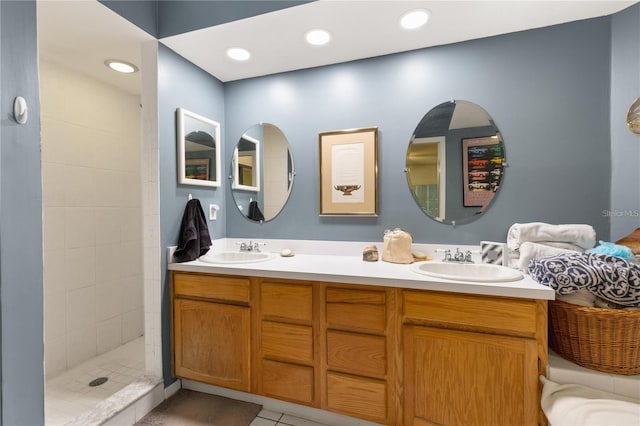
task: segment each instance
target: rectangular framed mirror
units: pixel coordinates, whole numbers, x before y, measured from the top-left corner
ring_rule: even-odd
[[[192,185],[218,187],[221,183],[220,123],[181,108],[177,108],[176,113],[177,143],[178,183]]]
[[[235,148],[232,166],[233,174],[233,180],[232,189],[237,189],[258,192],[260,191],[260,164],[261,160],[260,155],[260,140],[244,134]]]

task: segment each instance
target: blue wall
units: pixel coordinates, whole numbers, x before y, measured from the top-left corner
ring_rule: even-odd
[[[111,9],[154,37],[158,37],[158,0],[129,0],[125,1],[119,0],[99,0],[100,3]]]
[[[225,0],[205,1],[199,0],[98,0],[103,4],[156,38],[161,38],[183,33],[253,16],[299,5],[316,0],[282,0],[278,1],[266,0]]]
[[[1,72],[0,193],[0,257],[1,369],[1,423],[7,425],[37,425],[44,423],[43,312],[42,196],[41,185],[40,126],[36,15],[36,1],[0,1]],[[17,96],[25,97],[29,109],[28,122],[22,126],[13,120],[13,99]]]
[[[209,204],[224,205],[224,189],[177,184],[176,129],[175,110],[180,107],[221,123],[222,139],[225,139],[223,86],[221,82],[164,46],[159,44],[158,59],[158,79],[160,174],[161,247],[173,246],[177,244],[181,220],[189,193],[199,200],[207,213]],[[162,328],[164,375],[166,383],[172,382],[171,365],[170,292],[166,254],[162,252]],[[221,214],[215,222],[208,221],[211,238],[224,238],[226,234],[225,214]],[[225,165],[221,176],[223,186],[227,184],[226,173],[228,169]],[[223,146],[221,152],[223,159],[227,151]]]
[[[241,0],[217,0],[213,1],[191,0],[160,0],[158,4],[158,37],[162,38],[225,23],[282,9],[291,7],[310,2],[309,0]]]
[[[628,108],[635,99],[640,96],[640,3],[614,15],[612,19],[612,29],[611,100],[610,104],[612,165],[611,196],[611,232],[612,240],[616,240],[628,234],[640,226],[640,218],[637,213],[640,208],[640,168],[638,164],[640,157],[640,138],[632,133],[626,128],[625,123]]]
[[[228,153],[243,131],[256,122],[270,122],[280,127],[291,144],[297,172],[290,200],[278,218],[265,224],[252,223],[239,215],[233,203],[227,203],[227,236],[243,238],[283,238],[381,241],[384,229],[401,227],[409,231],[416,242],[478,244],[481,239],[504,241],[509,227],[513,222],[587,223],[593,225],[601,239],[609,239],[609,221],[601,212],[610,206],[611,157],[609,123],[611,17],[605,17],[507,35],[312,69],[225,83],[226,144]],[[493,118],[504,138],[508,163],[500,191],[486,213],[474,222],[453,228],[428,219],[413,201],[403,171],[407,145],[416,125],[429,109],[449,99],[469,100],[482,106]],[[318,216],[318,135],[320,131],[369,126],[379,126],[379,186],[380,214],[378,218],[322,218]]]

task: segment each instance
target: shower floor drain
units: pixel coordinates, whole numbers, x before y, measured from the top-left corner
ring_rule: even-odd
[[[106,377],[100,377],[91,381],[89,384],[90,387],[94,387],[99,386],[103,384],[108,381],[108,378]]]

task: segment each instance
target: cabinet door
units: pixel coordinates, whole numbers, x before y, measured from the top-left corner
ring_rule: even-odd
[[[537,425],[538,404],[537,395],[537,356],[535,340],[529,339],[415,326],[404,326],[404,405],[405,425]]]
[[[190,379],[243,391],[250,391],[249,373],[250,351],[250,313],[247,307],[200,301],[177,299],[174,302],[174,373],[177,377]]]

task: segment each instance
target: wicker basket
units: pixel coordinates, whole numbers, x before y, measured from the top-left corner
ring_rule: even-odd
[[[615,374],[628,375],[640,374],[640,311],[633,311],[580,306],[555,300],[549,302],[549,347],[564,358],[584,367],[598,371]]]

